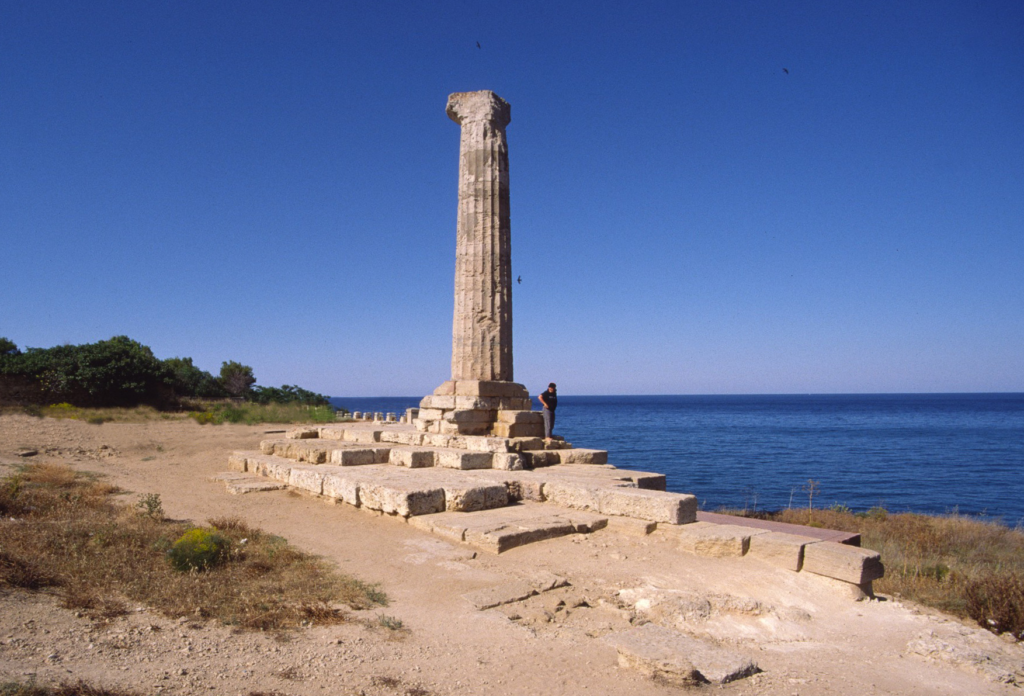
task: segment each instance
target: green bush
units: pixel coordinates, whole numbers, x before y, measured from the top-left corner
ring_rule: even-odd
[[[185,572],[196,570],[206,570],[222,562],[226,557],[229,545],[228,540],[212,529],[195,528],[186,532],[173,544],[168,552],[168,557],[173,567],[177,570]]]

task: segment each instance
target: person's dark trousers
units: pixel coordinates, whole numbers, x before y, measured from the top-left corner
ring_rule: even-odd
[[[545,408],[542,411],[544,422],[545,438],[551,438],[555,422],[555,412],[549,409]]]

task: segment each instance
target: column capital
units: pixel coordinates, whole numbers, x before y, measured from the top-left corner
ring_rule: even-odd
[[[483,91],[455,93],[449,95],[446,112],[452,120],[461,125],[478,121],[493,122],[500,128],[504,128],[511,122],[510,104],[490,90]]]

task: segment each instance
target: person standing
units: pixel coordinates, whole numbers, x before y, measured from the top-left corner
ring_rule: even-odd
[[[549,440],[554,437],[553,432],[555,421],[555,412],[557,405],[557,392],[555,383],[550,383],[546,391],[541,393],[538,397],[543,407],[542,413],[544,422],[545,435],[545,439]]]

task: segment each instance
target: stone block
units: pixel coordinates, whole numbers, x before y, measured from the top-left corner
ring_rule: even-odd
[[[452,482],[442,482],[445,498],[445,509],[450,512],[471,512],[508,506],[508,495],[506,487],[501,484],[492,484],[482,483],[478,484],[468,483],[460,484]]]
[[[517,452],[540,451],[544,451],[544,442],[543,437],[524,437],[511,439],[510,444],[512,450]]]
[[[249,467],[249,471],[270,478],[287,483],[289,479],[290,470],[293,464],[290,460],[281,458],[274,456],[265,456],[258,458],[248,458],[247,463]]]
[[[389,463],[393,465],[414,468],[432,467],[434,464],[434,451],[403,447],[395,447],[390,450],[389,459]]]
[[[358,507],[360,505],[359,496],[359,485],[357,481],[350,477],[344,474],[338,473],[326,472],[323,479],[322,494],[327,497]]]
[[[599,490],[595,487],[587,486],[576,482],[556,481],[547,481],[542,486],[542,493],[545,501],[564,507],[600,512]]]
[[[826,541],[805,545],[802,571],[814,573],[857,585],[861,585],[883,577],[884,568],[878,552],[853,546]]]
[[[493,422],[495,417],[495,411],[491,410],[454,410],[444,412],[443,420],[455,423],[485,423],[489,424]]]
[[[445,435],[430,433],[428,433],[423,435],[423,446],[447,448],[452,446],[453,437],[450,435]]]
[[[285,483],[264,478],[256,478],[254,479],[225,481],[226,489],[230,494],[237,495],[275,490],[279,490],[289,487]]]
[[[553,452],[557,457],[560,464],[607,464],[608,456],[608,452],[603,450],[574,448],[556,450]]]
[[[455,395],[455,382],[450,380],[444,382],[434,390],[433,395],[440,396]]]
[[[458,396],[489,397],[505,397],[528,398],[529,394],[525,386],[513,382],[493,381],[459,380],[455,382],[454,393]]]
[[[510,446],[508,440],[499,437],[477,436],[465,436],[465,448],[471,451],[495,453],[501,452],[502,453],[510,451]]]
[[[622,517],[612,517],[608,518],[606,529],[620,535],[635,537],[644,537],[654,532],[657,527],[657,523],[644,520]]]
[[[542,413],[528,410],[499,410],[497,413],[497,422],[515,424],[523,424],[530,423],[543,425],[543,418]]]
[[[228,459],[228,466],[230,470],[238,472],[247,472],[247,454],[240,452],[235,452],[230,455]]]
[[[324,474],[314,466],[295,466],[291,468],[289,475],[288,485],[292,487],[319,495],[322,495]]]
[[[497,452],[492,455],[492,468],[500,470],[513,471],[523,470],[525,467],[525,460],[522,454],[516,453],[509,453]]]
[[[380,443],[386,443],[399,444],[409,446],[418,446],[422,445],[424,434],[419,432],[406,430],[389,430],[381,433],[380,438]]]
[[[635,670],[652,679],[679,687],[692,687],[707,683],[723,684],[753,675],[760,671],[755,662],[746,656],[718,645],[703,641],[653,623],[647,623],[626,631],[611,634],[605,637],[605,641],[617,649],[620,667]]]
[[[535,542],[567,535],[576,532],[575,526],[567,520],[552,516],[547,518],[527,520],[517,523],[485,530],[466,528],[465,541],[475,547],[488,552],[499,554],[516,547]]]
[[[495,423],[493,427],[492,432],[497,436],[505,438],[527,438],[542,437],[544,433],[543,424],[525,422],[527,423]]]
[[[696,521],[697,499],[692,495],[634,488],[616,487],[599,491],[599,511],[604,514],[626,516],[655,522],[681,525]]]
[[[445,413],[442,409],[425,407],[420,407],[419,419],[422,420],[433,421],[442,419]]]
[[[585,511],[569,510],[570,511],[559,512],[558,517],[567,521],[572,525],[577,533],[588,534],[607,527],[609,522],[609,517],[595,513]]]
[[[345,428],[341,427],[325,427],[320,429],[320,439],[324,440],[339,441],[343,441],[345,437]]]
[[[505,482],[506,488],[508,489],[510,499],[514,501],[525,501],[544,502],[543,486],[544,484],[542,480],[519,479],[512,479]]]
[[[798,571],[802,568],[805,546],[817,542],[814,538],[779,532],[771,532],[764,534],[755,535],[750,538],[749,553],[751,557],[755,557],[782,568],[793,571]]]
[[[504,584],[467,593],[461,596],[479,610],[484,610],[499,606],[524,600],[539,593],[531,583],[521,580],[515,580]]]
[[[460,436],[471,435],[481,436],[490,434],[490,421],[484,421],[454,422],[443,420],[438,422],[440,434],[444,434]]]
[[[368,447],[366,448],[348,448],[336,449],[331,452],[331,463],[340,466],[355,466],[384,463],[388,462],[391,448],[385,447]]]
[[[359,429],[352,428],[344,430],[344,441],[360,444],[372,444],[380,442],[381,430]]]
[[[540,450],[531,450],[522,452],[527,468],[533,469],[551,466],[558,464],[557,453]]]
[[[386,479],[384,480],[360,481],[359,490],[360,507],[404,517],[436,513],[445,510],[445,496],[443,488],[409,482]]]
[[[430,395],[423,398],[420,402],[420,407],[421,417],[424,409],[431,410],[452,410],[456,408],[456,399],[455,395],[443,396]]]
[[[302,426],[292,429],[285,433],[285,438],[290,439],[313,439],[320,438],[319,428]]]
[[[742,556],[747,553],[749,549],[751,536],[768,533],[767,530],[763,530],[733,525],[710,525],[706,526],[702,525],[688,525],[681,528],[678,537],[681,549],[699,555],[711,557],[735,557]]]
[[[491,469],[492,457],[491,453],[473,452],[463,450],[446,449],[435,451],[434,463],[436,467],[455,469]]]

